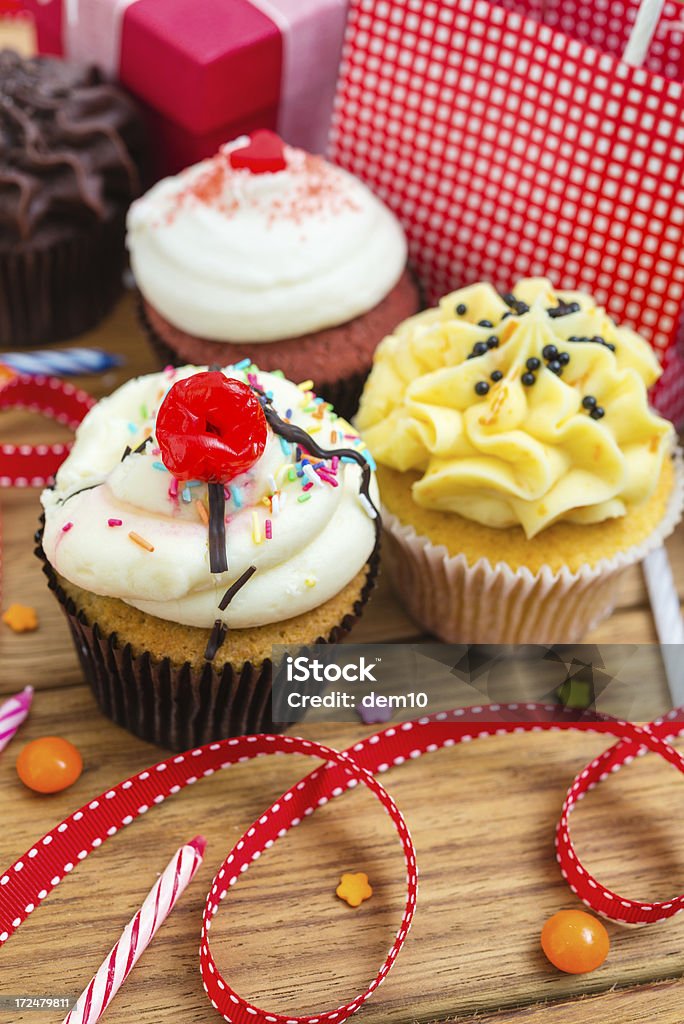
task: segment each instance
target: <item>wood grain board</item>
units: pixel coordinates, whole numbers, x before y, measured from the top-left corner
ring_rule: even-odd
[[[369,1024],[457,1020],[466,1024],[631,1024],[638,1021],[681,1024],[684,1014],[684,918],[640,931],[609,926],[613,947],[608,963],[594,974],[574,979],[554,971],[539,951],[539,932],[547,915],[576,903],[560,876],[553,854],[553,835],[563,796],[575,773],[606,744],[589,733],[498,738],[433,754],[383,777],[406,816],[417,844],[421,878],[418,915],[396,969],[359,1016]],[[200,831],[210,840],[202,871],[107,1013],[108,1024],[136,1020],[142,1024],[197,1024],[217,1019],[202,990],[196,959],[201,909],[213,872],[243,829],[309,766],[300,758],[267,759],[236,767],[185,791],[113,838],[67,878],[3,950],[0,994],[78,995],[178,844]],[[328,805],[274,847],[230,894],[212,929],[214,953],[227,978],[242,993],[271,1011],[302,1012],[330,1007],[363,987],[378,966],[398,924],[403,892],[401,855],[389,824],[369,794],[356,791]],[[37,690],[33,713],[13,747],[0,757],[0,865],[7,865],[64,815],[108,787],[159,759],[159,751],[111,724],[99,712],[81,676],[61,612],[48,590],[31,548],[39,510],[37,491],[0,491],[4,535],[3,604],[18,601],[36,606],[41,624],[38,633],[19,636],[0,628],[0,696],[31,682]],[[684,832],[666,823],[683,782],[655,759],[646,757],[591,794],[574,817],[573,831],[587,866],[620,893],[650,899],[669,896],[684,884]],[[60,733],[76,743],[84,755],[85,773],[71,791],[41,798],[20,786],[12,762],[25,740]],[[127,362],[117,371],[77,382],[98,397],[131,376],[154,368],[127,295],[101,329],[79,340],[124,354]],[[628,575],[615,613],[588,640],[650,642],[656,637],[639,570]],[[384,577],[352,639],[362,641],[421,639],[419,629],[402,610]],[[55,440],[68,435],[54,424],[17,412],[0,418],[0,441]],[[340,872],[366,870],[375,889],[373,899],[354,912],[333,896]],[[336,746],[348,745],[370,730],[362,725],[301,724],[299,733]],[[680,530],[668,544],[677,580],[684,587],[684,535]],[[0,1021],[60,1020],[60,1013],[0,1013]]]

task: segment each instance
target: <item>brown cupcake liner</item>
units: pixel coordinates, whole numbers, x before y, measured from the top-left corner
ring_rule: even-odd
[[[269,658],[260,664],[244,663],[239,670],[228,664],[218,671],[208,661],[200,670],[187,663],[175,666],[169,659],[156,660],[148,653],[134,655],[130,645],[121,642],[116,634],[104,634],[96,623],[92,624],[65,593],[43,551],[41,527],[37,534],[35,554],[41,560],[48,583],[64,612],[84,675],[102,712],[113,721],[143,739],[175,751],[184,750],[228,737],[247,734],[283,732],[287,725],[274,722],[272,716],[272,663]],[[338,643],[347,635],[361,614],[375,585],[379,562],[379,544],[368,560],[369,570],[362,592],[351,613],[347,614],[328,636],[311,639],[312,644]]]
[[[316,394],[331,404],[338,415],[349,421],[357,413],[364,385],[373,364],[369,361],[368,366],[348,376],[327,381],[318,379],[314,382]],[[176,367],[184,365],[186,361],[162,338],[152,325],[145,311],[144,304],[139,294],[137,308],[140,321],[145,331],[150,346],[162,369],[169,364]],[[254,361],[259,366],[257,351]],[[268,373],[268,367],[262,368]]]
[[[122,275],[125,262],[125,213],[119,210],[106,220],[85,226],[68,237],[60,238],[42,248],[25,248],[18,246],[11,250],[0,252],[0,347],[29,347],[68,339],[93,327],[106,315],[122,291]]]

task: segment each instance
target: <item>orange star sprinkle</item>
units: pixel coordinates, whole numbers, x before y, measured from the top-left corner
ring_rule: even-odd
[[[0,389],[1,389],[17,376],[14,370],[4,364],[0,363]]]
[[[14,603],[9,607],[2,616],[2,620],[16,633],[30,632],[38,629],[38,620],[35,608]]]
[[[336,890],[336,895],[342,900],[346,902],[352,907],[356,908],[364,901],[370,898],[373,894],[373,890],[368,881],[368,876],[362,872],[355,873],[345,873],[341,875],[340,882]]]

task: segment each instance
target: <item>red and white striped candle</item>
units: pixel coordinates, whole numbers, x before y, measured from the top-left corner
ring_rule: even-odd
[[[27,686],[22,692],[12,697],[0,706],[0,752],[7,746],[29,714],[34,691],[32,686]]]
[[[101,1017],[166,918],[194,876],[202,862],[206,844],[204,837],[198,836],[179,848],[137,912],[125,928],[120,938],[102,964],[65,1019],[63,1024],[95,1024]]]

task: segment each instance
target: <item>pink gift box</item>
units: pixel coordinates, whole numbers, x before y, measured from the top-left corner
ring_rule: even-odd
[[[80,0],[67,4],[66,0],[25,0],[35,19],[39,51],[97,63],[106,73],[118,79],[137,98],[148,115],[156,176],[172,172],[215,152],[220,143],[258,127],[275,129],[290,143],[314,151],[324,150],[330,121],[345,24],[347,0],[175,0]]]

